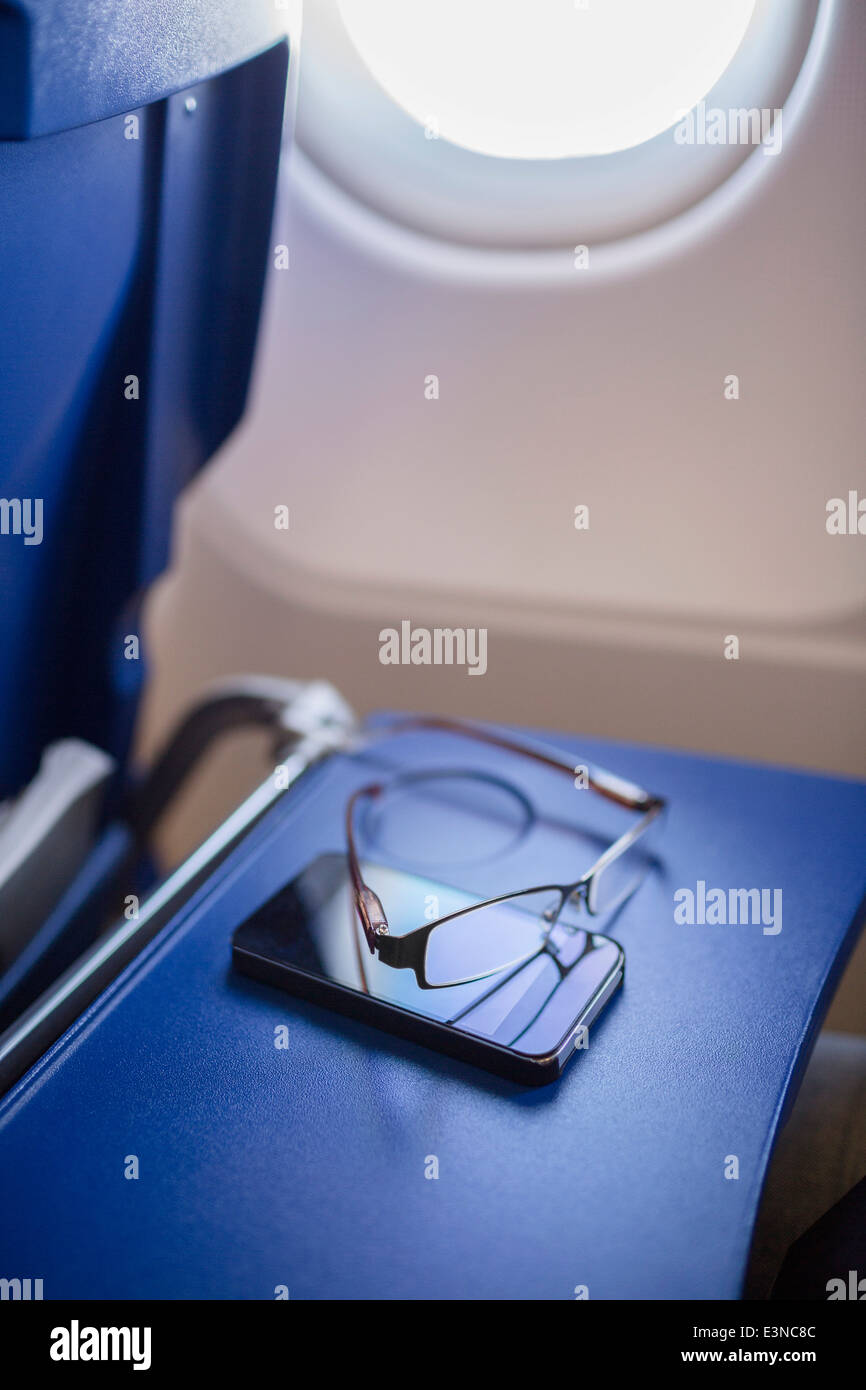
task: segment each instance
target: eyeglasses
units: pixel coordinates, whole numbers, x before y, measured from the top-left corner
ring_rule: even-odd
[[[636,785],[598,768],[586,769],[586,786],[607,800],[639,814],[640,819],[616,841],[574,882],[529,888],[495,897],[426,923],[405,934],[391,936],[384,905],[363,878],[355,834],[356,811],[361,802],[381,797],[390,783],[375,782],[356,790],[347,804],[346,825],[349,870],[356,911],[371,954],[376,954],[382,963],[398,969],[412,969],[421,989],[443,988],[482,979],[525,962],[542,950],[566,905],[583,906],[591,916],[614,911],[635,891],[653,862],[648,833],[660,823],[666,802]],[[409,717],[389,726],[388,732],[438,731],[458,734],[519,755],[574,778],[576,768],[561,756],[473,724],[438,717],[422,718]]]

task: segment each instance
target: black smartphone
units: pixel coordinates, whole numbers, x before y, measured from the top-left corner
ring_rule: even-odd
[[[524,1084],[542,1085],[559,1078],[569,1057],[589,1045],[589,1029],[624,979],[624,952],[614,940],[583,929],[568,908],[549,934],[538,921],[538,950],[527,959],[482,979],[435,989],[420,989],[412,972],[387,965],[369,952],[354,909],[345,856],[334,853],[317,858],[237,929],[233,938],[233,964],[242,973]],[[364,863],[364,879],[387,906],[392,935],[473,905],[479,900],[464,891],[384,865]],[[522,915],[511,927],[526,927],[526,912],[507,904],[502,911]]]

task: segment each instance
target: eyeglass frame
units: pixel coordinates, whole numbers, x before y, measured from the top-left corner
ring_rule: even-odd
[[[586,767],[587,787],[620,807],[642,813],[640,821],[613,842],[578,880],[568,884],[549,884],[523,889],[487,899],[426,923],[402,935],[392,937],[382,901],[363,879],[354,828],[356,807],[363,798],[376,799],[388,789],[390,782],[373,782],[355,790],[348,800],[345,820],[349,871],[355,907],[370,952],[391,968],[412,970],[420,989],[446,988],[451,986],[428,981],[426,971],[427,942],[433,931],[441,925],[472,912],[534,893],[558,893],[561,898],[554,914],[545,911],[544,918],[549,924],[546,936],[552,931],[568,902],[585,907],[590,916],[597,916],[597,884],[601,874],[651,828],[667,807],[666,799],[649,793],[636,784],[598,767]],[[528,758],[574,778],[576,769],[571,761],[495,731],[463,721],[432,717],[409,717],[387,727],[389,732],[437,731],[462,735]],[[640,886],[637,882],[604,911],[614,911]],[[453,983],[468,983],[495,975],[503,966]]]

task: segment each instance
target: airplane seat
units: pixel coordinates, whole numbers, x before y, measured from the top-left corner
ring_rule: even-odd
[[[18,954],[69,886],[100,831],[128,794],[128,749],[148,665],[139,612],[144,591],[168,561],[173,505],[180,490],[228,436],[244,410],[266,270],[277,165],[284,132],[291,12],[269,0],[178,0],[156,7],[147,0],[11,0],[0,4],[0,401],[3,490],[0,507],[0,910],[17,927],[0,938],[0,967]]]

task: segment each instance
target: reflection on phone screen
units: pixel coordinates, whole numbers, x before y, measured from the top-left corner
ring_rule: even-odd
[[[344,855],[332,854],[320,856],[246,924],[245,936],[252,949],[313,975],[534,1056],[554,1053],[619,963],[621,951],[615,942],[579,928],[574,917],[565,915],[530,959],[484,979],[437,989],[420,989],[411,971],[389,967],[369,951],[354,908]],[[391,933],[397,936],[479,901],[464,891],[390,867],[365,863],[364,878],[386,905]]]

